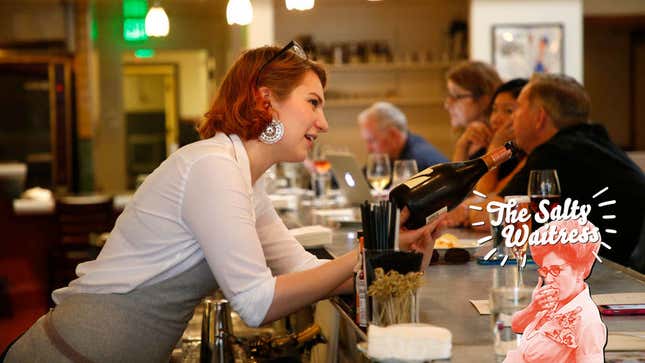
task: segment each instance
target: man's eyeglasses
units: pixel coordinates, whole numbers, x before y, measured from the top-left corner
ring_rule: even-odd
[[[255,82],[256,87],[259,87],[259,78],[265,68],[271,63],[285,54],[289,51],[293,53],[297,56],[306,61],[308,58],[306,53],[302,47],[298,42],[292,40],[273,56],[261,66],[257,74]]]
[[[559,265],[547,266],[540,267],[537,271],[540,276],[544,278],[546,278],[548,274],[550,274],[555,277],[559,276],[559,275],[563,269],[564,266],[567,266],[567,264],[563,264]]]
[[[446,96],[447,99],[450,99],[454,101],[458,101],[462,99],[468,98],[472,98],[476,97],[472,94],[450,94],[449,92]]]

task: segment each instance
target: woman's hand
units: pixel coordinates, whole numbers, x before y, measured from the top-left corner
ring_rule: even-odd
[[[537,284],[532,294],[532,298],[531,305],[535,312],[539,312],[544,310],[548,310],[555,309],[557,306],[559,298],[559,291],[558,286],[553,283],[547,285],[543,285],[543,278],[540,276]]]
[[[408,208],[406,207],[401,210],[400,218],[399,241],[399,249],[403,251],[414,251],[424,253],[428,251],[431,255],[434,246],[435,238],[438,237],[437,232],[438,226],[443,221],[444,215],[440,216],[430,223],[424,226],[414,230],[407,229],[404,225],[410,215]]]
[[[431,259],[436,238],[439,236],[438,230],[443,221],[445,214],[441,215],[429,223],[422,227],[415,230],[410,230],[403,226],[410,215],[408,208],[406,207],[401,210],[400,218],[399,241],[399,249],[403,251],[415,251],[423,254],[423,258],[420,267],[420,271],[424,271],[429,266]]]
[[[457,145],[463,147],[477,146],[480,148],[484,147],[488,147],[488,145],[493,136],[493,132],[488,125],[479,121],[475,121],[468,124],[468,126],[464,132],[457,141]]]
[[[527,307],[513,314],[511,323],[512,329],[515,333],[522,333],[531,322],[535,320],[537,314],[542,311],[553,311],[557,306],[559,298],[559,291],[557,285],[552,283],[543,287],[543,277],[539,277],[538,282],[532,294],[532,301]]]
[[[451,228],[452,227],[463,227],[469,225],[469,215],[468,202],[464,201],[452,210],[446,213],[442,221],[441,227]]]
[[[491,139],[490,143],[488,147],[489,151],[493,148],[498,147],[502,145],[506,142],[514,139],[514,133],[512,120],[508,120],[500,126],[500,128],[496,130]]]

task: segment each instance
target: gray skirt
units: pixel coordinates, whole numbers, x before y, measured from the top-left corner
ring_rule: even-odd
[[[203,297],[214,291],[217,287],[215,280],[205,260],[179,275],[153,285],[136,288],[131,292],[123,294],[77,294],[68,297],[46,315],[40,318],[9,350],[5,361],[9,363],[18,362],[68,362],[72,361],[101,362],[168,362],[173,348],[180,338],[196,306]],[[61,342],[52,338],[52,333],[63,341],[61,347]],[[72,355],[66,348],[72,348]]]

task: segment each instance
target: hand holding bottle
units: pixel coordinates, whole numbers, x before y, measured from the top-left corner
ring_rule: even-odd
[[[415,251],[424,254],[421,265],[421,271],[425,271],[429,264],[431,259],[436,238],[440,236],[440,231],[442,223],[444,219],[444,214],[436,218],[431,222],[417,229],[409,229],[404,226],[410,215],[409,211],[406,207],[401,210],[400,216],[399,243],[399,249],[403,251]]]
[[[409,211],[407,207],[402,209],[400,214],[399,245],[399,249],[403,251],[415,251],[431,257],[434,246],[435,239],[439,237],[440,233],[439,231],[443,221],[444,216],[442,215],[426,225],[416,229],[409,229],[404,226],[410,215]]]

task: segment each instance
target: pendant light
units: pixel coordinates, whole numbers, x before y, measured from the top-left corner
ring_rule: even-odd
[[[169,31],[169,20],[167,15],[163,8],[158,4],[160,3],[156,2],[149,10],[146,16],[145,21],[145,30],[147,35],[153,37],[164,37],[168,35]]]
[[[287,10],[299,10],[301,11],[313,9],[315,0],[285,0],[285,3]]]
[[[229,25],[236,24],[242,25],[246,25],[250,24],[253,18],[253,8],[251,4],[250,0],[229,0],[227,5],[226,12],[227,21]]]

